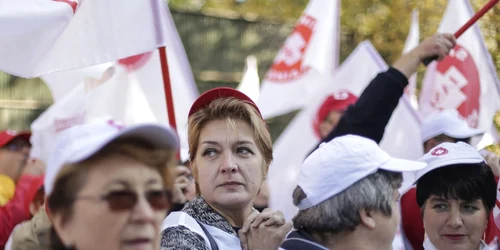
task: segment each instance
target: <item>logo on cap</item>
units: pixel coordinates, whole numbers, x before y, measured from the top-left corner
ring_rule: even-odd
[[[115,121],[113,120],[109,120],[108,122],[108,126],[109,124],[110,126],[115,128],[119,130],[121,130],[125,127],[123,125],[119,124]]]
[[[431,155],[435,156],[439,156],[444,155],[448,153],[448,150],[446,148],[440,147],[435,149],[431,152]]]
[[[19,133],[17,131],[13,130],[6,130],[6,132],[5,130],[6,134],[11,136],[15,136]]]
[[[349,94],[345,91],[338,91],[333,94],[334,99],[339,100],[347,100],[349,96]]]

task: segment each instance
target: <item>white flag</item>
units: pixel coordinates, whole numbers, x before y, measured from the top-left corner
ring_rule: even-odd
[[[257,59],[253,56],[248,56],[246,59],[246,68],[242,79],[240,83],[237,88],[240,91],[245,94],[255,102],[259,99],[260,93],[260,82],[258,72]]]
[[[418,14],[418,10],[413,10],[412,15],[409,33],[404,46],[403,53],[407,53],[419,45],[420,41],[419,22]],[[405,96],[409,98],[412,107],[416,110],[418,110],[418,103],[416,95],[416,90],[417,72],[410,77],[408,86],[405,89]]]
[[[383,70],[387,67],[380,56],[373,47],[370,42],[365,41],[360,44],[345,61],[334,74],[333,78],[330,76],[323,76],[324,85],[317,89],[304,108],[290,123],[279,137],[274,145],[274,159],[268,174],[270,195],[270,207],[276,210],[280,210],[284,213],[286,220],[291,220],[297,211],[292,202],[292,193],[296,185],[300,167],[307,155],[317,144],[320,140],[314,128],[314,119],[324,100],[329,96],[341,90],[347,90],[358,97],[364,89],[377,73]]]
[[[411,105],[407,97],[401,97],[398,105],[394,111],[385,129],[385,132],[382,140],[379,145],[385,151],[394,157],[410,160],[416,160],[424,154],[423,147],[421,141],[420,132],[422,120],[420,115]],[[405,193],[412,187],[415,177],[413,173],[408,172],[403,175],[404,180],[399,190],[401,194]]]
[[[102,0],[96,1],[82,0],[1,0],[0,5],[0,50],[3,54],[0,58],[0,70],[15,75],[27,78],[35,77],[53,72],[91,66],[150,51],[165,44],[165,27],[161,20],[165,20],[164,1],[158,0]]]
[[[464,33],[457,41],[457,45],[443,61],[430,63],[425,74],[420,102],[420,109],[423,115],[428,115],[434,111],[452,108],[457,109],[461,115],[466,119],[471,127],[479,128],[485,131],[491,131],[494,114],[500,107],[499,83],[493,62],[484,42],[479,26],[475,24]],[[438,32],[454,33],[473,16],[474,12],[467,0],[450,0],[439,28]]]
[[[275,58],[273,64],[262,82],[262,87],[258,104],[264,118],[269,118],[281,115],[303,107],[314,92],[321,87],[321,79],[331,76],[338,63],[339,25],[339,12],[340,0],[331,0],[327,1],[317,0],[310,1],[291,34],[288,37]]]
[[[158,50],[122,59],[116,62],[92,67],[49,74],[43,77],[55,98],[55,103],[32,124],[32,155],[38,158],[45,159],[59,132],[73,125],[83,123],[95,117],[102,116],[110,116],[127,124],[135,124],[149,122],[168,124],[162,74],[158,51]],[[181,144],[181,157],[183,161],[188,160],[187,129],[187,114],[198,93],[195,83],[185,52],[168,9],[164,22],[167,28],[167,57],[173,94],[176,122]],[[67,85],[73,86],[68,91]],[[74,82],[68,85],[68,81]]]

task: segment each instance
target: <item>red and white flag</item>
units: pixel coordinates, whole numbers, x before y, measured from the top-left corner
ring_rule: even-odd
[[[420,111],[425,116],[435,111],[452,108],[458,110],[462,117],[466,119],[471,127],[479,128],[485,131],[491,131],[493,118],[500,105],[500,87],[495,68],[478,25],[476,23],[464,33],[457,41],[457,45],[443,61],[431,63],[427,68],[423,83],[422,93],[420,99]],[[454,33],[473,16],[474,12],[467,0],[450,0],[439,28],[438,32]]]
[[[367,85],[377,73],[383,70],[387,67],[383,60],[373,47],[370,42],[365,41],[360,44],[351,54],[339,68],[332,77],[327,74],[322,77],[317,77],[324,82],[313,94],[308,100],[304,108],[289,124],[274,144],[274,159],[270,167],[268,177],[268,182],[270,193],[270,207],[283,212],[287,220],[291,220],[297,211],[292,202],[292,192],[296,186],[300,168],[308,153],[319,143],[320,139],[315,129],[315,117],[319,109],[328,96],[347,91],[358,97]]]
[[[166,44],[165,27],[161,20],[165,20],[164,1],[160,0],[101,0],[97,1],[81,0],[1,0],[0,5],[0,50],[3,54],[0,58],[0,70],[15,75],[27,78],[37,77],[44,74],[59,71],[85,67],[112,61],[153,50]]]
[[[413,10],[411,20],[410,29],[404,46],[403,53],[407,53],[419,45],[420,41],[419,23],[418,10]],[[418,110],[418,103],[416,94],[416,90],[417,72],[410,77],[408,86],[405,89],[405,96],[409,98],[412,107],[416,110]]]
[[[317,89],[321,88],[321,80],[324,76],[331,77],[338,63],[339,45],[339,18],[340,0],[331,0],[327,1],[317,0],[310,1],[295,27],[276,56],[272,65],[262,82],[262,87],[258,104],[264,118],[269,118],[281,115],[302,108]]]
[[[168,125],[168,120],[159,54],[158,49],[154,51],[122,59],[115,62],[98,65],[92,67],[49,74],[42,77],[49,87],[54,97],[55,103],[47,110],[31,125],[32,131],[32,156],[45,160],[58,134],[62,131],[76,124],[81,124],[96,117],[109,116],[128,125],[149,122],[158,123]],[[173,93],[175,114],[181,145],[181,160],[188,160],[187,130],[187,115],[190,107],[199,94],[181,41],[169,12],[167,8],[166,17],[163,21],[167,29],[167,56]]]
[[[255,102],[259,99],[260,93],[260,82],[258,72],[257,60],[255,56],[248,56],[246,59],[246,67],[241,81],[237,88],[240,91],[245,94]]]

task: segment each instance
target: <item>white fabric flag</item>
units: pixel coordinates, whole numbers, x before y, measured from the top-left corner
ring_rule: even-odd
[[[165,20],[164,1],[158,0],[102,0],[96,1],[82,0],[3,0],[0,3],[0,48],[2,54],[0,61],[0,70],[15,75],[27,78],[37,77],[43,74],[64,70],[86,67],[112,61],[153,50],[158,47],[165,45],[165,27],[161,20]]]
[[[327,1],[317,0],[310,1],[291,34],[289,35],[281,49],[275,57],[273,64],[262,82],[260,97],[257,103],[265,119],[285,114],[294,110],[302,108],[317,89],[321,88],[322,78],[331,76],[338,63],[339,45],[339,16],[340,0],[331,0]]]
[[[443,61],[431,63],[428,67],[424,78],[422,92],[420,100],[420,110],[424,116],[438,110],[453,108],[458,110],[461,115],[466,119],[471,127],[479,128],[485,131],[491,131],[494,114],[500,107],[499,81],[490,55],[485,45],[479,26],[475,24],[464,33],[457,41],[457,45]],[[454,33],[473,16],[474,12],[467,0],[450,0],[439,28],[438,32]]]
[[[258,72],[257,59],[253,56],[248,56],[246,59],[246,66],[244,74],[242,79],[240,83],[237,88],[240,91],[245,94],[255,102],[259,99],[260,93],[260,82]]]
[[[304,108],[289,124],[274,144],[274,160],[270,167],[268,177],[268,181],[270,193],[270,207],[276,210],[280,210],[284,213],[286,220],[291,220],[297,211],[292,201],[292,193],[297,184],[297,180],[300,168],[303,161],[307,155],[320,140],[313,128],[314,118],[318,109],[326,98],[340,90],[347,90],[358,97],[364,89],[377,73],[383,70],[387,67],[380,56],[373,47],[370,42],[365,41],[360,44],[345,61],[334,74],[333,78],[330,76],[323,76],[324,85],[317,89]]]
[[[403,53],[407,53],[419,45],[420,41],[419,23],[418,10],[413,10],[412,15],[409,33],[404,46]],[[408,86],[405,89],[405,96],[409,98],[412,107],[416,110],[418,110],[418,103],[417,99],[416,92],[417,72],[410,77]]]
[[[95,117],[102,116],[110,116],[127,124],[133,124],[149,122],[168,124],[168,119],[165,101],[164,89],[158,50],[122,59],[116,62],[93,66],[93,67],[54,73],[42,76],[53,94],[55,103],[32,124],[32,156],[42,159],[45,159],[59,132],[73,125],[83,123]],[[181,145],[181,157],[183,161],[188,160],[187,129],[187,114],[192,104],[199,94],[182,44],[168,9],[165,22],[167,29],[167,57],[173,94],[175,114]]]

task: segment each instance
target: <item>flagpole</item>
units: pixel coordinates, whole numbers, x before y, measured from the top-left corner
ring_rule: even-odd
[[[173,97],[170,77],[168,65],[166,46],[163,46],[158,49],[160,60],[163,83],[164,93],[166,102],[166,106],[169,124],[170,124],[171,128],[175,130],[178,134],[177,130]],[[150,0],[151,5],[153,13],[152,12],[156,28],[156,38],[158,42],[162,42],[164,38],[164,31],[163,33],[164,24],[163,20],[160,18],[163,7],[164,9],[163,3],[158,0]],[[180,148],[177,152],[177,160],[180,160]]]
[[[174,107],[172,90],[169,71],[166,51],[165,47],[160,47],[159,52],[161,67],[163,81],[164,91],[166,101],[166,105],[168,114],[168,118],[170,126],[177,131],[175,113]]]
[[[487,12],[495,6],[500,0],[491,0],[483,6],[471,19],[467,21],[467,23],[462,26],[459,30],[454,33],[454,37],[457,39],[469,28],[474,24]],[[424,65],[426,66],[439,57],[435,56],[433,57],[425,58],[423,61]]]

